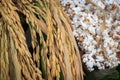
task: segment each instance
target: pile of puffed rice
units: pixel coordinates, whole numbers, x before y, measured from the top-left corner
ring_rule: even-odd
[[[120,63],[120,59],[116,56],[119,51],[120,53],[120,0],[60,0],[62,7],[63,5],[64,10],[70,19],[73,26],[73,33],[76,38],[78,42],[79,47],[86,53],[82,55],[82,60],[85,64],[90,72],[94,70],[94,66],[98,67],[99,70],[107,68],[111,68],[116,66]]]

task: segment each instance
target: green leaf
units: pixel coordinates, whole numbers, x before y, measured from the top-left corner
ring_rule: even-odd
[[[36,31],[37,41],[39,45],[40,51],[40,69],[42,73],[42,77],[45,79],[46,79],[45,66],[43,57],[41,52],[43,47],[43,45],[44,44],[40,43],[40,37],[38,33]]]
[[[45,70],[43,57],[40,53],[40,69],[42,73],[42,77],[45,78],[46,78]]]
[[[41,53],[43,46],[44,45],[40,44],[40,69],[42,73],[42,76],[45,80],[46,76],[44,64],[44,61],[43,57]]]
[[[32,23],[30,21],[29,24],[28,24],[31,29],[32,27]]]
[[[64,78],[62,70],[60,70],[60,80],[64,80]]]
[[[41,6],[39,2],[35,2],[34,5],[40,8],[41,8]]]

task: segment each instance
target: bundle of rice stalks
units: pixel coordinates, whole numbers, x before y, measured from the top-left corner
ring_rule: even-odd
[[[58,0],[7,0],[2,0],[0,3],[0,56],[0,64],[2,64],[0,68],[1,69],[0,78],[2,80],[45,80],[83,80],[83,74],[82,67],[79,50],[78,49],[74,38],[72,32],[72,28],[69,20],[64,13],[60,5]]]

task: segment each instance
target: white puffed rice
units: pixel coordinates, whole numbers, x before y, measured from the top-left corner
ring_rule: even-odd
[[[82,50],[86,53],[82,56],[83,63],[85,63],[89,71],[93,71],[94,70],[94,66],[97,66],[99,70],[100,69],[104,69],[110,67],[110,68],[113,67],[117,66],[120,62],[117,56],[116,55],[117,51],[120,51],[120,0],[60,0],[61,4],[63,7],[66,13],[71,20],[71,22],[73,26],[73,33],[77,40],[78,40],[78,44],[81,49]],[[105,17],[105,24],[106,28],[101,32],[102,27],[104,19],[103,17]]]

